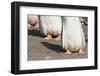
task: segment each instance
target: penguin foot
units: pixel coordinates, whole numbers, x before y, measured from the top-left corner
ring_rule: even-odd
[[[35,30],[39,30],[39,23],[35,24],[34,28]]]
[[[84,53],[84,51],[81,47],[79,50],[79,54],[83,55]]]
[[[71,51],[67,49],[66,50],[65,54],[67,55],[71,55]]]
[[[46,40],[51,40],[53,38],[47,37],[43,38]]]
[[[48,34],[47,37],[46,37],[43,39],[50,40],[52,39],[52,35],[50,34]]]
[[[36,30],[39,30],[39,27],[38,26],[34,26],[35,31]]]
[[[60,35],[56,37],[55,40],[57,41],[61,40],[61,35]]]
[[[29,29],[31,26],[30,24],[27,25]]]

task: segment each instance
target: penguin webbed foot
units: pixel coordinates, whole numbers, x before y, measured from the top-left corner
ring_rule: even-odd
[[[86,52],[83,51],[85,50],[81,48],[79,50],[79,54],[82,55]]]
[[[27,24],[28,28],[32,27],[31,26],[31,24]]]
[[[51,40],[52,39],[52,35],[51,34],[47,34],[47,37],[43,38],[47,40]]]
[[[64,49],[66,50],[65,54],[67,55],[71,55],[72,54],[70,50],[68,49]]]
[[[59,35],[54,39],[57,41],[61,40],[61,35]]]
[[[36,23],[34,27],[35,30],[39,30],[39,23]]]

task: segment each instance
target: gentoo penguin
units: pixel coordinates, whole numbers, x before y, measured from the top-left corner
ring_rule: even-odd
[[[39,30],[39,19],[37,15],[30,15],[32,14],[28,15],[27,19],[28,21],[28,28],[32,26],[35,26],[33,27],[37,30]]]
[[[83,31],[79,17],[63,17],[63,23],[62,38],[62,43],[63,47],[65,50],[66,51],[65,54],[71,54],[73,52],[78,51],[79,54],[84,54],[85,42],[84,34]]]
[[[84,25],[88,25],[88,21],[87,17],[80,17],[81,24]]]
[[[61,33],[62,25],[62,21],[60,16],[40,16],[40,29],[41,33],[42,33],[46,36],[45,39],[47,40],[51,40],[52,39],[52,35],[56,35],[57,37],[54,39],[59,40],[61,39]]]

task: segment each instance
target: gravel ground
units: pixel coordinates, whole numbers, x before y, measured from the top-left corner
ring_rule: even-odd
[[[85,54],[84,55],[80,55],[77,53],[72,53],[72,55],[67,55],[64,53],[64,49],[62,49],[61,45],[61,41],[55,41],[54,39],[49,41],[45,40],[43,35],[41,35],[39,31],[35,30],[32,28],[28,30],[28,61],[37,60],[49,60],[64,59],[72,59],[87,58],[88,57],[87,53],[87,49],[88,45],[87,47],[88,42],[88,38],[86,37],[88,37],[87,32],[88,26],[84,24],[82,25],[85,36],[86,45],[85,50]]]

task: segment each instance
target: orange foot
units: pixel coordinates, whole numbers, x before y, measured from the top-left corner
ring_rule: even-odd
[[[36,23],[34,27],[35,30],[39,30],[39,23]]]
[[[61,35],[60,34],[54,39],[57,41],[61,40]]]
[[[65,54],[67,55],[71,55],[71,51],[68,49],[67,48]]]
[[[50,40],[52,39],[52,36],[49,32],[47,35],[48,36],[43,39]]]
[[[30,24],[27,25],[29,29],[31,26]]]
[[[83,55],[84,53],[84,51],[81,47],[79,50],[79,54]]]

